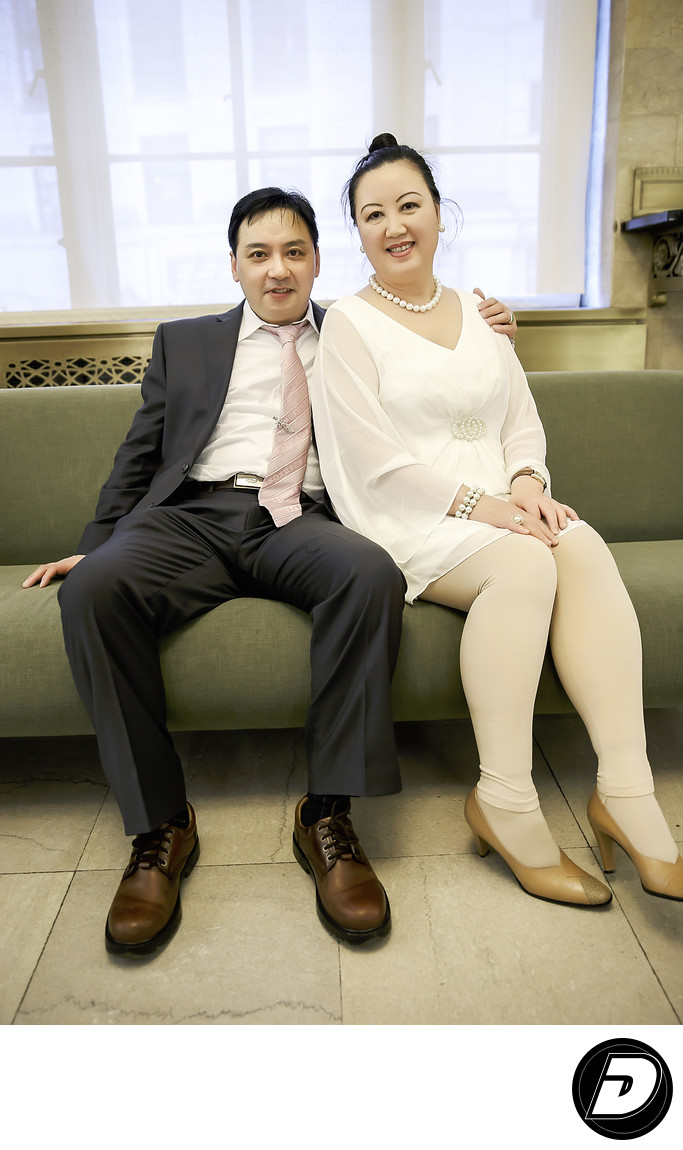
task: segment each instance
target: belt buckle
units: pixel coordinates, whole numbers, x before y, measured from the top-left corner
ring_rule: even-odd
[[[263,481],[259,476],[248,473],[237,473],[234,477],[234,486],[238,489],[259,489],[262,485]]]

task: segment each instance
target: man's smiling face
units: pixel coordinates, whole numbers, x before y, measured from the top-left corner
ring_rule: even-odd
[[[278,325],[289,324],[303,318],[307,310],[314,280],[320,271],[320,256],[305,223],[300,217],[288,211],[277,210],[260,216],[249,222],[245,220],[239,228],[236,252],[231,252],[232,277],[239,283],[252,310],[266,323]]]

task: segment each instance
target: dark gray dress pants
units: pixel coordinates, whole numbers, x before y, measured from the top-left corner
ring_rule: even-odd
[[[398,653],[405,588],[404,578],[384,549],[337,523],[320,504],[302,496],[303,515],[279,529],[259,503],[257,491],[218,490],[207,493],[191,482],[184,484],[166,504],[131,513],[120,520],[108,540],[78,563],[63,581],[59,594],[65,643],[74,681],[96,731],[102,764],[122,813],[127,835],[151,830],[184,808],[186,800],[182,767],[166,725],[166,704],[158,651],[160,637],[227,600],[247,595],[293,603],[311,615],[311,701],[305,728],[311,793],[373,795],[395,793],[401,789],[391,710],[390,684]]]

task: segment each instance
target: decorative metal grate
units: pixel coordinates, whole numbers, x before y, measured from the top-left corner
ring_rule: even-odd
[[[653,248],[652,275],[662,286],[673,287],[673,283],[667,284],[666,280],[683,279],[683,232],[679,229],[654,238]]]
[[[149,356],[137,355],[123,355],[102,357],[80,356],[72,358],[54,359],[35,358],[8,362],[6,372],[6,386],[12,388],[139,383],[149,362]]]

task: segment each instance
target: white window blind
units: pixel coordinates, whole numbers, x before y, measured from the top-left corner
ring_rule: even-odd
[[[227,303],[240,297],[229,271],[226,231],[232,205],[246,190],[272,184],[297,187],[312,200],[320,221],[322,268],[315,295],[324,300],[357,289],[369,271],[341,215],[340,192],[365,144],[377,131],[390,131],[434,160],[439,190],[461,207],[464,222],[457,237],[447,234],[439,266],[443,279],[468,289],[478,284],[510,301],[577,304],[583,288],[586,178],[590,143],[597,0],[490,0],[478,7],[462,0],[237,0],[0,0],[0,307],[3,312]]]

